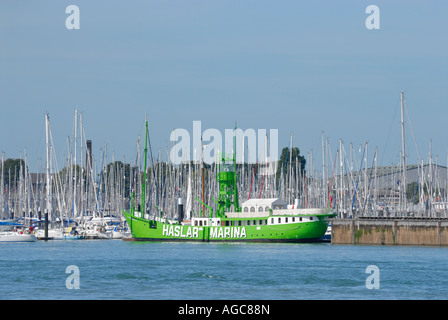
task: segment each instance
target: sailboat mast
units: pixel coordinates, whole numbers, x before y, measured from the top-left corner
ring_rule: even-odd
[[[406,185],[407,187],[406,180],[406,173],[407,169],[406,162],[405,141],[405,135],[404,114],[404,94],[405,93],[401,92],[401,121],[402,141],[402,146],[403,166],[402,187],[402,195],[403,201],[402,200],[403,208],[404,209],[406,209]]]
[[[47,213],[49,216],[50,221],[51,219],[51,190],[50,167],[50,156],[49,135],[49,117],[48,112],[45,117],[46,125],[46,188],[47,200],[46,198]]]
[[[75,109],[74,130],[74,175],[73,184],[74,182],[73,191],[73,217],[75,218],[77,215],[77,129],[78,111],[79,110]]]
[[[293,148],[292,150],[293,142],[293,136],[294,135],[290,134],[290,147],[291,149],[289,163],[289,172],[288,191],[288,204],[293,204],[293,199],[291,199],[291,189],[292,171],[292,158]]]
[[[83,146],[84,142],[83,127],[83,123],[82,112],[80,115],[80,154],[81,158],[80,163],[81,163],[80,168],[80,205],[79,212],[82,217],[83,214],[83,208],[84,188],[84,170],[83,159]]]

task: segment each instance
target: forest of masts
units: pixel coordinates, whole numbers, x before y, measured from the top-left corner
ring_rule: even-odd
[[[433,162],[430,153],[427,165],[422,162],[415,167],[419,174],[418,182],[405,185],[404,161],[395,166],[378,167],[378,147],[371,154],[367,142],[355,152],[351,143],[348,152],[340,139],[336,152],[332,152],[329,142],[322,133],[322,152],[318,160],[311,150],[306,156],[300,156],[298,148],[294,148],[292,134],[289,148],[283,148],[280,161],[237,164],[239,199],[240,204],[251,198],[281,198],[295,208],[326,208],[336,213],[338,218],[373,217],[396,217],[447,218],[448,180],[440,178],[442,170],[448,170]],[[139,140],[137,144],[137,156],[135,162],[117,161],[108,154],[106,145],[98,161],[87,150],[81,115],[75,111],[74,136],[67,138],[67,157],[63,169],[59,171],[47,114],[47,154],[44,173],[30,174],[27,154],[11,167],[12,159],[5,160],[5,153],[1,158],[0,209],[1,218],[42,219],[44,212],[48,212],[51,220],[111,215],[121,217],[123,209],[129,209],[132,193],[137,205],[141,200],[141,187],[143,155]],[[169,152],[167,147],[153,155],[150,147],[147,154],[148,162],[146,178],[146,209],[150,215],[162,215],[168,218],[177,218],[178,199],[182,199],[187,216],[202,216],[203,205],[197,199],[215,208],[213,199],[218,199],[219,188],[216,177],[218,167],[216,163],[208,164],[190,161],[179,165],[173,165],[169,160]]]

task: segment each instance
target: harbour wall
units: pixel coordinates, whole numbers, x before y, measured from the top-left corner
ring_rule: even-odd
[[[448,246],[448,220],[416,219],[334,219],[331,224],[332,228],[331,244],[353,244],[376,245],[409,245],[426,246]]]

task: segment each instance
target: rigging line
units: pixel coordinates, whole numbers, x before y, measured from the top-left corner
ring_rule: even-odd
[[[155,189],[158,190],[157,178],[156,177],[155,173],[155,169],[153,157],[151,145],[149,133],[149,129],[147,133],[147,138],[149,149],[150,156],[152,167],[153,174],[155,186]],[[159,203],[159,195],[157,191],[156,193],[156,201],[158,205]],[[152,202],[152,200],[150,196],[150,205]],[[145,169],[146,171],[146,168]]]
[[[397,98],[394,109],[395,111],[390,125],[388,133],[384,150],[380,163],[380,165],[383,165],[384,156],[385,156],[389,142],[393,126],[394,126],[395,120],[396,119],[399,108],[398,107],[400,102],[399,98]]]
[[[328,209],[330,209],[333,201],[333,197],[330,198],[331,192],[335,169],[336,162],[339,150],[337,150],[333,166],[333,171],[331,180],[329,188],[329,192],[327,200],[328,202],[327,207],[328,205]]]
[[[405,106],[407,117],[408,117],[409,125],[411,129],[412,134],[414,143],[415,145],[418,158],[419,163],[421,159],[417,143],[416,141],[414,132],[412,124],[410,118],[407,106],[406,99],[405,102]]]
[[[103,155],[102,159],[101,172],[99,176],[99,179],[97,193],[95,209],[97,212],[98,208],[98,205],[99,195],[101,187],[101,183],[103,174],[104,156],[104,149],[103,151]]]
[[[360,178],[364,157],[365,151],[366,148],[364,146],[363,154],[361,160],[360,168],[359,169],[357,182],[355,190],[353,197],[352,205],[351,207],[353,213],[353,211],[354,205],[356,197],[357,190]]]
[[[256,173],[258,164],[258,159],[255,165],[254,172],[250,188],[248,197],[248,201],[250,199],[251,193],[252,188]]]
[[[346,170],[347,181],[350,188],[351,190],[352,186],[354,189],[355,184],[353,178],[353,169],[351,165],[352,164],[349,164],[347,157],[344,157],[344,167]],[[345,156],[346,155],[344,146],[342,146]]]
[[[365,212],[367,207],[367,203],[370,197],[370,192],[366,192],[366,196],[364,200],[364,205],[362,209],[363,209],[363,215]],[[370,170],[369,176],[368,185],[367,191],[371,190],[370,189],[372,179],[373,171],[374,170]],[[375,152],[372,163],[372,166],[371,166],[373,169],[375,162],[375,158],[377,158],[377,152]]]
[[[278,198],[280,198],[281,186],[284,173],[284,172],[286,165],[288,154],[289,153],[289,149],[288,147],[286,154],[283,165],[283,171],[282,169],[280,180],[278,194]],[[292,150],[291,151],[292,153]]]
[[[268,162],[265,168],[265,172],[263,177],[262,184],[260,190],[259,197],[258,197],[260,200],[262,192],[265,180],[266,175],[266,171],[269,165],[269,164]]]

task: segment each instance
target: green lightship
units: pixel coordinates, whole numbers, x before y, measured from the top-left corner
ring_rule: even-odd
[[[203,211],[202,217],[192,217],[190,221],[184,220],[182,211],[176,221],[160,217],[150,217],[145,212],[145,172],[143,178],[142,187],[141,210],[137,209],[133,197],[129,212],[123,211],[132,235],[131,240],[140,241],[202,241],[206,242],[219,241],[233,242],[237,241],[252,242],[317,242],[324,236],[331,218],[335,216],[324,209],[287,209],[287,203],[280,199],[250,199],[239,206],[237,185],[236,162],[235,151],[232,158],[227,158],[222,154],[219,164],[217,179],[219,186],[219,198],[213,200],[216,204],[216,211],[213,213],[213,208],[196,199],[209,209],[208,218]],[[145,169],[146,167],[147,139],[148,125],[146,121],[145,158]]]

